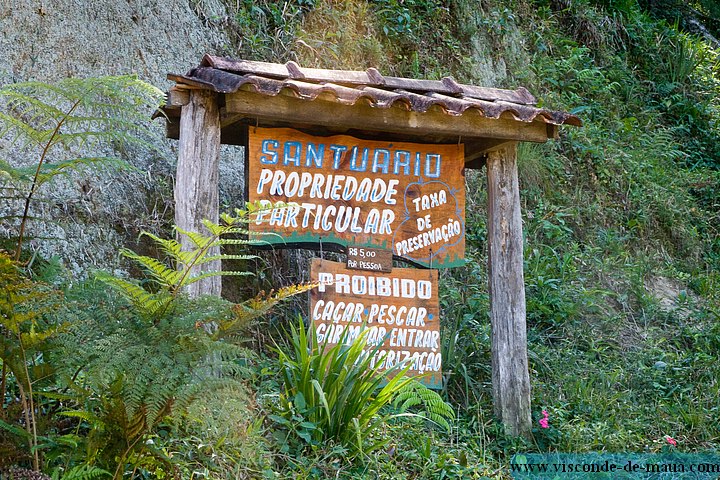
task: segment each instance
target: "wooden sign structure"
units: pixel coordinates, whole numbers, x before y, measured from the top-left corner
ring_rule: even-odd
[[[465,202],[463,145],[428,145],[399,142],[368,141],[344,135],[325,137],[312,136],[292,129],[250,128],[248,154],[249,200],[264,205],[282,205],[260,213],[250,225],[251,232],[276,234],[264,236],[263,240],[269,243],[286,245],[324,242],[347,246],[379,247],[418,265],[440,268],[464,265],[465,233]]]
[[[358,238],[355,246],[391,248],[394,253],[423,265],[441,267],[459,264],[463,257],[452,252],[450,233],[455,234],[455,218],[435,213],[453,213],[440,199],[440,182],[459,186],[443,172],[437,177],[415,174],[415,167],[435,174],[427,155],[438,152],[433,145],[416,148],[418,142],[445,145],[464,143],[464,168],[487,168],[488,206],[488,284],[492,333],[492,378],[495,415],[505,424],[506,434],[530,436],[532,429],[523,278],[523,241],[518,182],[517,142],[544,142],[558,136],[559,125],[583,125],[577,116],[538,107],[535,98],[524,88],[508,90],[461,84],[449,77],[438,80],[402,78],[382,75],[376,68],[358,71],[305,68],[291,61],[284,65],[205,55],[200,64],[184,75],[168,75],[177,84],[170,90],[164,110],[168,137],[179,139],[175,195],[175,224],[185,230],[204,231],[203,219],[218,221],[219,158],[221,144],[244,145],[248,151],[264,147],[253,134],[257,127],[294,127],[335,137],[307,137],[298,144],[277,142],[266,144],[267,175],[272,172],[271,184],[285,174],[283,193],[275,192],[275,199],[285,201],[303,200],[284,193],[287,187],[321,178],[326,189],[332,174],[362,178],[383,180],[389,191],[393,179],[419,184],[406,209],[400,207],[409,185],[393,184],[395,205],[376,203],[349,205],[341,196],[353,181],[346,181],[335,191],[335,178],[322,202],[304,200],[315,208],[308,218],[308,228],[291,231],[293,220],[278,212],[267,218],[278,226],[290,220],[284,235],[325,236],[323,228],[314,229],[315,221],[336,222],[346,232],[333,232],[333,240],[344,246],[353,245],[352,234]],[[337,152],[340,163],[366,172],[339,170],[316,177],[313,167],[323,141],[326,149],[335,144],[337,150],[323,153],[332,171]],[[219,277],[207,277],[193,284],[189,295],[220,294]],[[375,138],[379,144],[344,143],[348,132],[361,132],[364,138]],[[361,208],[354,229],[377,229],[377,233],[363,236],[351,230],[356,206]],[[247,155],[247,169],[264,172],[259,156]],[[194,269],[194,274],[222,269],[219,261],[206,263]],[[401,236],[379,235],[385,210],[390,211],[383,225]],[[405,176],[407,158],[391,148],[421,155],[410,158]],[[325,219],[317,208],[333,206]],[[305,213],[298,210],[295,219],[301,227]],[[180,237],[184,249],[192,248],[191,240]],[[407,219],[405,227],[415,222],[415,228],[407,231],[398,226]],[[460,222],[463,244],[465,233],[464,222]],[[448,205],[451,191],[444,188]],[[390,157],[385,174],[386,150]],[[248,185],[250,192],[260,184]],[[289,180],[294,171],[298,180]],[[464,209],[464,199],[457,204]]]
[[[363,328],[369,328],[366,338],[368,350],[380,345],[371,364],[373,368],[378,362],[382,371],[407,361],[412,365],[408,372],[409,376],[420,376],[419,381],[431,388],[442,388],[442,360],[439,323],[438,271],[407,268],[396,268],[390,273],[350,270],[340,263],[314,258],[311,264],[311,281],[321,284],[310,292],[310,314],[315,326],[318,343],[329,346],[336,345],[344,337],[346,345],[355,340]]]

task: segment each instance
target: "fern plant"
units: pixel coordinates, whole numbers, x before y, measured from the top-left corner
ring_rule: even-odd
[[[113,478],[122,478],[129,464],[134,470],[148,463],[166,464],[168,472],[174,472],[172,463],[145,441],[172,415],[182,414],[193,400],[214,390],[233,387],[244,370],[238,359],[250,354],[233,342],[249,321],[267,312],[272,306],[286,298],[310,290],[313,284],[291,286],[257,296],[237,305],[211,296],[192,299],[183,294],[184,287],[212,275],[250,275],[245,271],[196,272],[196,266],[215,260],[247,260],[255,256],[244,254],[214,254],[217,248],[230,245],[244,245],[252,242],[236,237],[243,233],[250,211],[237,209],[234,215],[221,215],[222,225],[204,221],[208,234],[177,230],[190,239],[195,248],[185,252],[178,241],[145,233],[155,241],[167,258],[167,262],[125,250],[122,254],[140,264],[149,274],[148,291],[139,284],[104,273],[96,277],[113,288],[130,307],[117,303],[118,299],[95,286],[86,286],[79,298],[86,305],[76,304],[69,313],[73,330],[63,337],[71,359],[64,361],[63,375],[74,396],[75,408],[65,410],[62,415],[76,420],[87,433],[85,446],[87,457],[103,468],[114,469]]]
[[[155,258],[139,254],[127,249],[120,250],[122,255],[138,263],[149,274],[152,284],[152,292],[135,283],[104,273],[97,274],[99,279],[119,289],[133,304],[137,310],[147,318],[158,320],[168,314],[174,301],[187,286],[211,276],[236,276],[253,275],[246,271],[214,271],[197,273],[197,267],[207,263],[219,260],[249,260],[257,256],[246,254],[221,254],[214,253],[221,247],[229,245],[246,245],[253,242],[236,236],[248,233],[243,226],[247,221],[248,211],[236,209],[235,215],[221,214],[222,224],[216,224],[207,220],[202,221],[209,233],[190,232],[175,226],[176,231],[181,235],[188,237],[194,246],[192,250],[183,250],[180,242],[174,239],[165,239],[148,232],[141,233],[152,239],[168,259],[170,263],[165,263]]]
[[[451,428],[450,421],[455,418],[455,413],[451,405],[444,401],[438,393],[430,389],[418,381],[414,380],[409,383],[398,393],[393,402],[396,409],[402,414],[409,412],[413,408],[420,411],[419,415],[434,423],[447,431]]]
[[[113,157],[89,154],[85,152],[130,144],[150,145],[143,139],[149,131],[141,125],[146,124],[148,109],[157,109],[164,94],[158,89],[129,75],[85,79],[69,78],[56,83],[28,82],[0,86],[0,137],[10,141],[13,147],[13,158],[0,158],[0,178],[3,188],[13,192],[11,200],[20,200],[22,205],[17,230],[17,241],[14,258],[20,258],[32,201],[41,187],[59,175],[68,174],[84,167],[96,165],[128,166],[125,162]]]
[[[52,480],[93,480],[107,478],[111,476],[111,473],[98,467],[87,465],[78,465],[65,472],[58,470],[53,473]]]
[[[165,463],[167,472],[173,472],[172,464],[146,442],[147,438],[158,431],[169,416],[182,413],[194,399],[220,388],[230,388],[242,379],[245,369],[237,359],[252,355],[246,350],[230,342],[216,340],[200,326],[206,322],[227,322],[233,315],[232,304],[221,299],[209,297],[194,301],[182,296],[178,298],[174,315],[167,315],[159,321],[149,323],[112,290],[99,288],[102,284],[87,285],[69,296],[71,307],[65,314],[73,327],[61,336],[65,358],[59,373],[65,380],[72,398],[60,415],[74,421],[82,435],[77,439],[84,451],[84,461],[112,472],[114,478],[122,478],[128,469],[140,468],[148,459]],[[215,354],[213,368],[220,376],[208,376],[207,357]]]
[[[38,427],[39,417],[43,415],[43,409],[36,399],[36,387],[44,380],[52,378],[53,366],[43,360],[49,349],[49,339],[57,334],[64,326],[58,323],[48,322],[45,315],[58,307],[59,294],[45,285],[27,279],[21,272],[17,264],[4,254],[0,252],[0,361],[2,368],[0,375],[0,451],[6,450],[5,454],[18,460],[30,457],[35,471],[40,470],[39,438],[43,432]],[[25,454],[6,449],[14,440],[22,443]],[[3,437],[2,432],[11,433],[12,439],[7,443]]]
[[[228,246],[245,246],[259,243],[255,240],[242,237],[249,235],[245,227],[251,215],[258,211],[251,205],[246,209],[235,209],[235,215],[220,214],[221,225],[206,220],[202,221],[209,233],[190,232],[176,227],[178,233],[189,238],[194,247],[190,250],[183,250],[180,242],[174,239],[164,239],[147,232],[142,233],[154,241],[167,258],[166,262],[125,249],[121,251],[122,255],[136,262],[148,273],[151,283],[149,290],[138,284],[103,272],[97,274],[98,279],[120,290],[122,293],[145,318],[157,322],[172,312],[178,298],[187,286],[211,276],[246,276],[254,274],[248,271],[225,270],[205,272],[200,271],[197,267],[210,262],[232,260],[251,260],[258,256],[242,253],[235,254],[223,253],[215,253],[218,249]],[[266,294],[262,292],[255,297],[233,307],[235,315],[231,320],[216,324],[218,335],[230,335],[252,320],[264,314],[280,301],[311,289],[316,285],[308,283],[284,287]]]

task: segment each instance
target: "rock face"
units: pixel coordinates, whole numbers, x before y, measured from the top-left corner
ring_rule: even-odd
[[[161,88],[168,86],[165,76],[169,71],[184,73],[188,68],[195,65],[205,52],[216,52],[230,44],[221,31],[199,17],[222,17],[224,10],[221,4],[211,5],[213,1],[140,0],[0,0],[0,73],[2,82],[32,79],[46,81],[64,77],[135,73],[141,78]],[[203,10],[192,8],[194,3],[202,6]]]
[[[165,79],[168,72],[183,73],[197,64],[205,53],[231,54],[230,40],[222,27],[228,20],[224,5],[218,0],[0,0],[0,84],[34,80],[49,82],[60,78],[112,75],[133,73],[164,91],[172,84]],[[46,220],[31,222],[30,236],[44,239],[35,243],[28,241],[28,250],[37,249],[42,256],[58,255],[74,273],[81,273],[89,267],[115,267],[118,260],[117,251],[120,246],[130,245],[142,229],[156,230],[172,222],[172,177],[176,155],[176,141],[164,141],[163,122],[157,120],[154,127],[161,147],[158,152],[136,151],[101,152],[122,158],[139,169],[130,173],[105,172],[56,180],[40,190],[33,214]],[[9,147],[10,138],[0,138],[0,158],[33,165],[35,158],[18,158],[16,149]],[[237,169],[224,162],[230,191],[243,191],[232,182],[238,180]],[[7,237],[14,235],[12,222],[0,220],[0,235]],[[17,210],[17,204],[0,205],[0,215]],[[230,152],[237,159],[239,152]]]

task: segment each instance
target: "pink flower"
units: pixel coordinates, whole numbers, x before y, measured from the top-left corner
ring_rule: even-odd
[[[539,425],[540,423],[541,428],[545,429],[549,428],[549,415],[546,409],[542,411],[543,417],[543,418],[539,420]]]
[[[673,438],[669,436],[668,437],[666,434],[665,439],[667,442],[669,444],[673,446],[677,446],[677,441]]]

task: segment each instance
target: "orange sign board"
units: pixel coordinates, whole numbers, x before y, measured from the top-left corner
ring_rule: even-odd
[[[313,136],[291,129],[250,128],[248,155],[249,200],[269,207],[260,211],[249,227],[252,232],[275,233],[262,238],[271,244],[315,243],[324,242],[336,244],[382,248],[418,264],[438,268],[464,265],[465,224],[464,148],[462,144],[440,145],[365,140],[343,135],[324,137]]]
[[[356,339],[364,326],[370,330],[366,337],[369,349],[380,345],[373,360],[373,366],[378,362],[384,370],[404,361],[413,365],[407,374],[414,376],[424,375],[420,380],[431,388],[442,388],[442,360],[439,323],[438,270],[396,268],[390,273],[350,270],[340,263],[314,258],[311,265],[311,281],[319,284],[310,294],[310,316],[315,325],[318,343],[337,344],[346,330],[345,342],[349,343]]]

